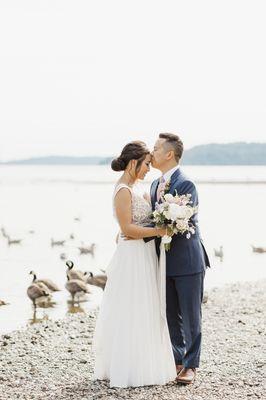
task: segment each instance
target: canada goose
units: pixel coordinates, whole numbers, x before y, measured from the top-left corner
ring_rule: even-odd
[[[48,289],[49,291],[53,292],[60,291],[60,289],[58,287],[52,280],[48,279],[37,279],[36,273],[34,271],[30,271],[29,275],[30,274],[33,275],[33,279],[32,283],[38,284],[41,283],[45,285]]]
[[[0,300],[0,301],[0,306],[8,304],[5,302],[6,301]]]
[[[73,269],[74,265],[73,261],[69,260],[65,262],[68,268],[67,273],[67,278],[69,278],[71,280],[80,280],[84,282],[86,281],[86,277],[84,276],[84,272],[83,272],[79,270]]]
[[[214,249],[214,255],[222,260],[224,256],[223,247],[224,246],[220,246],[220,248],[218,249]]]
[[[71,240],[75,239],[75,237],[73,233],[70,234],[70,238]]]
[[[78,279],[70,279],[68,275],[67,276],[67,281],[65,285],[66,289],[68,290],[71,295],[72,299],[72,302],[74,302],[74,298],[76,294],[81,292],[85,293],[89,293],[89,290],[85,282],[82,281]]]
[[[266,248],[264,247],[256,247],[252,245],[251,244],[253,251],[253,252],[258,253],[266,253]]]
[[[95,243],[93,243],[89,246],[82,246],[77,248],[80,250],[80,254],[92,254],[93,257],[94,255]]]
[[[33,283],[28,287],[27,292],[28,297],[32,300],[34,307],[36,307],[36,300],[44,296],[46,297],[49,296],[49,291],[48,293],[47,288],[44,284],[40,283],[36,284],[37,283]]]
[[[92,285],[100,287],[103,289],[104,289],[106,284],[107,278],[107,276],[102,274],[97,275],[93,275],[93,273],[91,272],[87,273],[86,271],[84,274],[84,276],[86,276],[86,283]],[[86,275],[88,275],[89,273],[89,276]]]
[[[64,261],[65,259],[66,261],[67,257],[66,253],[61,253],[60,255],[60,259]]]
[[[51,244],[52,248],[54,246],[64,246],[65,242],[65,240],[57,241],[52,238],[51,239]]]
[[[8,245],[16,244],[20,244],[22,240],[23,239],[11,239],[8,235],[6,236],[8,241]]]
[[[8,238],[8,235],[4,227],[1,227],[1,230],[3,237]]]

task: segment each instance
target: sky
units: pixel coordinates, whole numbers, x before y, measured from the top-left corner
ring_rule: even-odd
[[[151,148],[160,132],[170,132],[179,134],[187,148],[206,143],[221,143],[239,141],[266,142],[266,73],[265,44],[266,31],[265,16],[266,5],[264,0],[193,0],[180,1],[134,0],[77,0],[0,0],[0,161],[50,155],[101,156],[116,155],[127,142],[138,139],[144,140]]]

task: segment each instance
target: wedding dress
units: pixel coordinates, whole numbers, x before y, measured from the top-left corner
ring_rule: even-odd
[[[120,234],[116,250],[107,269],[107,281],[96,325],[93,342],[95,354],[95,360],[94,379],[109,380],[111,387],[134,387],[148,385],[162,385],[176,378],[176,368],[166,318],[165,279],[165,252],[162,244],[160,262],[158,260],[153,239],[146,243],[142,240],[124,240]],[[144,226],[148,224],[151,211],[151,207],[148,201],[125,184],[120,184],[115,187],[113,199],[120,189],[126,187],[132,195],[132,223]]]

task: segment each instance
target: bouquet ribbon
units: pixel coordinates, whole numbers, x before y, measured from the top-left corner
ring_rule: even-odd
[[[161,326],[161,331],[162,339],[163,341],[165,337],[165,333],[164,331],[167,326],[166,307],[166,256],[165,247],[163,243],[161,241],[160,248],[160,253],[158,269],[158,285],[159,293],[160,307],[161,321],[162,319]]]

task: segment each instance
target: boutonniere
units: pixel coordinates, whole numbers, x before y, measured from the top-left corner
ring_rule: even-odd
[[[158,187],[160,195],[160,198],[163,198],[168,192],[169,194],[170,189],[171,181],[170,179],[162,183],[159,183],[159,187]]]
[[[168,193],[169,193],[171,184],[171,178],[165,182],[162,192],[163,192],[162,194],[164,195]]]

